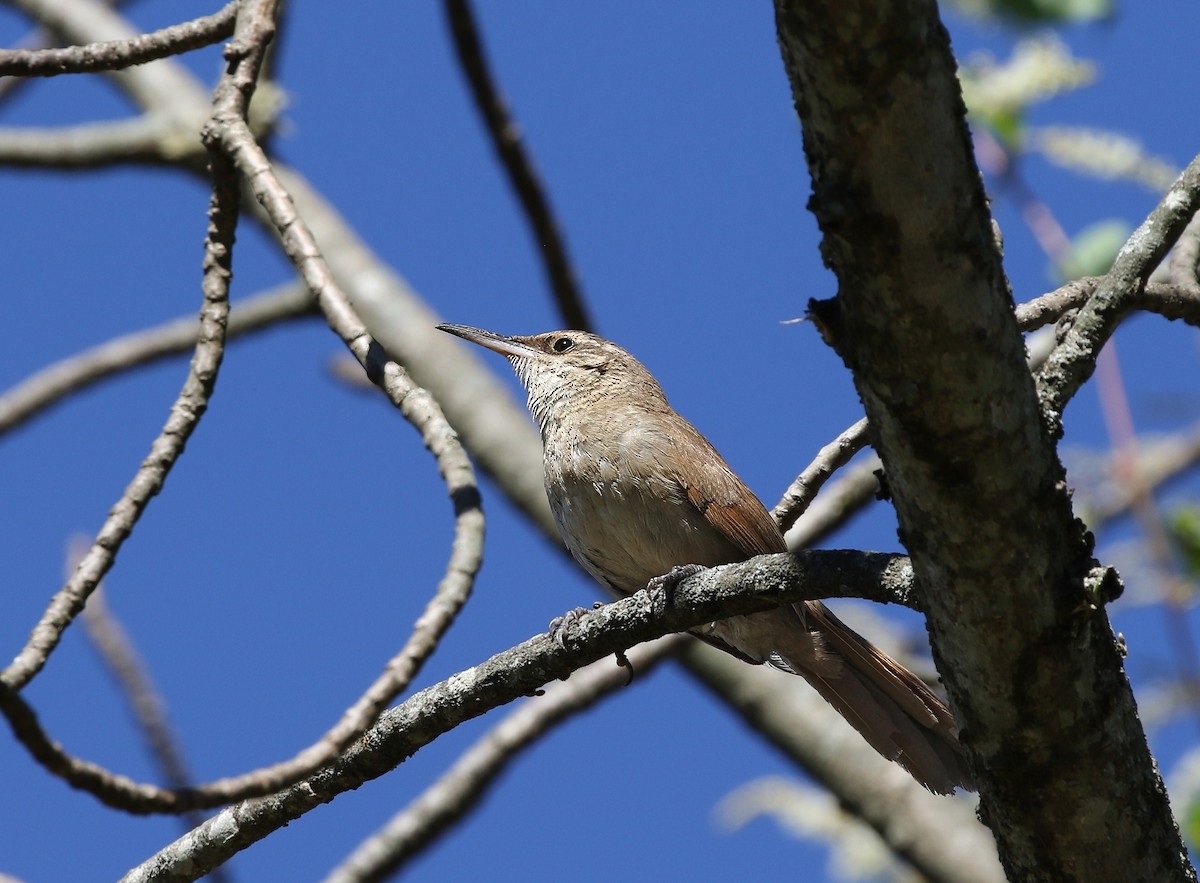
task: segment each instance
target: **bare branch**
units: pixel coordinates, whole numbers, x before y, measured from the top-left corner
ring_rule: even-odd
[[[453,825],[470,813],[484,798],[498,777],[528,746],[579,710],[585,709],[629,685],[630,674],[607,657],[571,674],[570,680],[552,682],[542,695],[527,699],[463,753],[443,775],[377,832],[360,844],[346,859],[325,878],[325,883],[356,883],[385,879],[433,845]],[[688,640],[682,636],[671,636],[629,649],[626,659],[640,679]]]
[[[481,559],[482,518],[470,463],[434,401],[393,365],[387,373],[388,388],[405,414],[420,430],[450,486],[456,510],[456,533],[447,573],[404,649],[388,666],[384,674],[317,744],[275,767],[179,792],[139,784],[70,757],[41,733],[31,710],[20,705],[14,693],[5,703],[25,744],[48,768],[109,803],[135,811],[178,811],[184,807],[213,806],[247,796],[273,792],[327,764],[371,725],[383,709],[409,683],[466,600]],[[204,134],[213,148],[214,192],[236,202],[238,175],[223,152],[222,133],[232,131],[239,143],[254,143],[243,121],[263,52],[273,33],[273,5],[267,0],[247,4],[239,16],[237,33],[226,54],[236,60],[216,90],[213,119]],[[233,229],[227,238],[214,244],[206,257],[206,292],[212,279],[227,287],[227,265]],[[338,292],[325,292],[325,306],[345,298]],[[356,343],[366,338],[361,331],[353,337]],[[361,356],[369,365],[366,347]]]
[[[846,473],[821,494],[825,481],[867,443],[868,430],[865,419],[848,429],[822,449],[812,463],[800,475],[774,509],[773,514],[787,535],[790,549],[800,548],[835,530],[874,498],[878,483],[875,473],[883,467],[877,457]],[[1033,331],[1057,321],[1071,310],[1080,308],[1097,289],[1104,277],[1085,277],[1071,282],[1016,307],[1016,318],[1022,331]],[[1200,288],[1190,288],[1176,284],[1148,283],[1134,300],[1135,308],[1200,327]],[[1187,467],[1188,447],[1185,443],[1181,452],[1176,445],[1162,462],[1163,480]]]
[[[453,38],[458,60],[498,157],[519,200],[538,245],[539,256],[566,326],[574,329],[589,330],[593,328],[567,249],[564,238],[532,161],[524,145],[521,132],[491,74],[469,0],[445,0],[444,7]]]
[[[158,116],[146,115],[132,119],[50,128],[0,128],[0,162],[7,166],[37,168],[80,169],[139,163],[165,163],[179,158],[168,155],[165,145],[174,143],[199,157],[203,149],[195,137],[177,139],[178,127],[174,121]]]
[[[55,41],[54,35],[45,28],[36,27],[16,44],[19,48],[34,50],[54,48],[62,43]],[[18,93],[21,88],[29,83],[28,79],[14,77],[0,80],[0,104]],[[121,0],[106,0],[110,6],[118,6]]]
[[[846,430],[819,451],[816,458],[796,479],[771,513],[783,532],[787,532],[806,509],[832,474],[843,466],[868,443],[869,429],[868,420],[864,417]]]
[[[186,352],[195,346],[198,332],[195,317],[179,318],[151,328],[121,336],[47,366],[0,395],[0,437],[73,394],[121,372]],[[232,340],[282,323],[315,315],[315,302],[303,283],[290,283],[232,305],[227,326],[227,338]]]
[[[135,719],[146,740],[147,746],[167,785],[175,790],[190,787],[193,781],[178,745],[179,741],[171,729],[167,716],[166,704],[156,689],[144,663],[127,633],[108,605],[102,585],[89,598],[82,617],[85,630],[98,655],[126,698]],[[197,816],[192,825],[203,820]]]
[[[145,738],[151,758],[158,767],[167,785],[177,789],[187,788],[192,782],[178,739],[168,721],[166,704],[156,689],[147,668],[122,625],[108,606],[104,591],[101,585],[91,596],[83,612],[85,630],[105,666],[112,675],[129,704],[139,729]],[[186,831],[204,822],[204,816],[196,811],[189,811],[179,818]],[[217,868],[210,877],[211,883],[227,883],[229,876],[223,868]]]
[[[89,598],[83,612],[84,627],[103,664],[111,674],[129,705],[137,725],[145,740],[151,758],[160,771],[166,785],[174,789],[187,789],[193,782],[184,759],[179,740],[172,730],[167,717],[166,704],[156,689],[145,665],[124,628],[108,606],[102,585]],[[204,815],[197,811],[189,811],[179,818],[186,832],[204,822]],[[213,883],[224,883],[228,876],[223,868],[217,868],[210,877]]]
[[[1200,287],[1200,214],[1193,217],[1174,247],[1168,265],[1168,277],[1170,282],[1178,287],[1194,291]]]
[[[852,517],[877,498],[879,483],[878,473],[883,469],[882,461],[872,452],[867,459],[842,473],[836,480],[830,482],[795,522],[785,535],[789,550],[796,550],[810,545],[827,536],[847,523]]]
[[[1141,446],[1135,453],[1136,460],[1131,466],[1138,478],[1138,483],[1116,482],[1111,493],[1102,495],[1097,499],[1085,499],[1082,503],[1084,518],[1091,529],[1098,531],[1114,519],[1129,512],[1134,506],[1139,493],[1156,489],[1184,475],[1200,463],[1200,425],[1195,425],[1185,431]]]
[[[1072,281],[1051,292],[1042,295],[1016,307],[1017,322],[1022,331],[1028,332],[1048,325],[1058,320],[1071,310],[1083,308],[1107,277],[1084,277]],[[1192,326],[1200,327],[1200,289],[1162,283],[1148,283],[1129,299],[1128,310],[1143,310],[1156,313],[1170,320],[1180,320]]]
[[[0,676],[6,689],[21,690],[41,669],[65,631],[109,568],[153,496],[157,494],[208,405],[223,356],[229,303],[230,257],[238,213],[239,192],[236,177],[223,177],[214,169],[213,191],[209,213],[209,225],[205,246],[203,290],[204,300],[200,313],[200,329],[189,373],[165,425],[129,486],[111,510],[92,546],[72,576],[53,599],[22,650]]]
[[[897,555],[821,550],[761,556],[743,563],[710,569],[680,584],[669,607],[664,605],[661,593],[640,593],[589,613],[568,629],[564,646],[548,636],[539,636],[414,696],[380,718],[367,739],[351,734],[376,695],[376,687],[391,679],[390,669],[323,739],[291,760],[267,769],[181,791],[142,784],[70,755],[43,731],[31,706],[15,691],[0,683],[0,707],[19,742],[49,771],[107,804],[134,813],[178,813],[287,789],[285,796],[300,790],[315,798],[311,785],[331,771],[351,789],[386,772],[442,733],[603,657],[669,633],[683,631],[709,621],[819,597],[857,597],[921,608],[907,557]],[[349,749],[323,773],[318,758],[334,759],[326,746],[336,739]],[[315,778],[304,782],[290,776],[311,764]],[[272,814],[269,824],[279,826],[300,815]],[[397,713],[412,717],[394,729]],[[400,742],[407,747],[391,751]]]
[[[33,50],[0,50],[0,76],[52,76],[69,73],[83,73],[120,69],[210,45],[232,34],[240,0],[233,0],[217,13],[129,39],[62,48]]]
[[[1156,208],[1130,237],[1119,253],[1112,268],[1076,316],[1069,330],[1043,366],[1038,376],[1039,402],[1056,436],[1061,433],[1061,414],[1069,400],[1094,371],[1095,361],[1100,349],[1125,315],[1133,308],[1151,273],[1158,265],[1200,207],[1200,157],[1196,157],[1183,172]]]
[[[746,724],[774,745],[789,745],[789,755],[795,757],[816,781],[836,796],[840,805],[872,828],[894,852],[932,883],[1000,883],[1003,879],[992,834],[979,823],[964,820],[960,811],[965,799],[945,799],[928,793],[896,766],[872,751],[861,739],[853,739],[850,728],[831,707],[811,690],[791,689],[791,684],[765,668],[748,669],[728,655],[706,662],[697,678],[738,712]],[[684,659],[710,650],[693,642],[685,648]]]
[[[205,91],[182,65],[175,62],[151,66],[137,66],[111,75],[110,80],[126,93],[141,109],[176,124],[177,131],[190,133],[195,143],[195,136],[211,112],[211,106]],[[106,5],[96,0],[13,0],[13,4],[69,45],[133,40],[141,36],[126,20]]]
[[[916,605],[911,569],[904,556],[824,550],[761,556],[742,563],[713,568],[689,578],[676,587],[669,607],[662,592],[641,592],[588,613],[568,628],[564,647],[549,635],[540,635],[414,695],[381,716],[378,724],[328,769],[277,794],[229,807],[125,875],[124,881],[193,880],[309,810],[392,770],[422,747],[462,723],[523,696],[590,663],[639,643],[711,621],[823,596],[831,589],[836,595]],[[0,701],[7,702],[13,694],[0,693]]]
[[[372,725],[385,707],[409,684],[466,601],[482,558],[483,518],[470,465],[453,432],[428,394],[412,385],[403,400],[402,412],[417,426],[447,481],[456,512],[455,533],[450,561],[436,593],[417,622],[408,643],[367,691],[318,742],[282,764],[195,787],[171,790],[138,783],[71,756],[41,731],[33,712],[15,693],[0,696],[0,705],[23,744],[48,770],[98,797],[104,803],[133,812],[180,812],[194,808],[215,806],[248,797],[271,793],[325,766]]]

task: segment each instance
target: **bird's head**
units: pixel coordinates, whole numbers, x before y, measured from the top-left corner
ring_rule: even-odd
[[[662,389],[643,365],[620,346],[588,332],[564,330],[529,336],[505,336],[473,327],[453,324],[441,324],[437,328],[507,356],[528,394],[530,411],[542,428],[561,419],[563,409],[570,407],[586,407],[603,399],[612,400],[635,394],[663,399]]]

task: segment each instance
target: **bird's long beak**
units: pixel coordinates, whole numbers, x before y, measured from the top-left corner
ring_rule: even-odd
[[[526,358],[540,355],[537,351],[520,341],[488,331],[468,326],[455,324],[440,324],[435,327],[441,330],[506,356]]]

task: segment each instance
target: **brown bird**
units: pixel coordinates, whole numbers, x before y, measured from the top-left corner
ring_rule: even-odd
[[[528,406],[542,433],[546,490],[560,534],[575,559],[605,587],[627,596],[680,565],[714,566],[787,550],[784,539],[773,518],[699,431],[670,407],[658,382],[634,357],[617,345],[589,333],[568,330],[523,337],[506,337],[472,327],[446,324],[438,328],[506,356],[528,392]],[[920,679],[841,622],[818,600],[760,613],[729,618],[692,630],[695,635],[749,663],[768,665],[804,677],[881,755],[902,765],[924,786],[937,794],[974,786],[950,710]]]

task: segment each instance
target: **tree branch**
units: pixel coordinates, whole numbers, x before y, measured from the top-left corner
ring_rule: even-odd
[[[539,440],[525,412],[481,359],[432,329],[440,320],[409,285],[375,255],[330,204],[298,173],[279,163],[274,169],[317,241],[322,242],[332,275],[351,297],[354,307],[385,350],[409,368],[415,380],[433,393],[482,469],[495,477],[506,495],[560,548],[542,485]],[[163,78],[155,87],[129,93],[143,110],[164,114],[167,119],[202,118],[205,111],[203,90],[185,70],[170,59],[128,73]],[[88,0],[71,0],[67,12],[73,43],[132,36],[131,28],[119,33],[92,14]],[[727,661],[722,653],[699,647],[686,662],[699,677],[712,677]],[[742,684],[753,684],[759,670],[742,665],[739,674],[726,678],[722,695],[740,715],[749,714],[737,701]],[[784,725],[771,730],[772,743],[802,766],[806,755],[803,744]],[[944,836],[944,823],[926,830],[924,837],[935,839]],[[770,716],[773,705],[757,708],[756,714]],[[169,95],[178,107],[173,111],[162,102]],[[257,206],[251,206],[260,220],[265,216]],[[846,740],[851,744],[857,737],[849,733]],[[887,837],[890,829],[885,826],[879,832]]]
[[[18,656],[0,675],[6,690],[19,691],[39,672],[69,626],[108,569],[152,497],[158,493],[205,410],[213,392],[224,351],[232,245],[238,216],[239,191],[235,177],[221,176],[215,169],[204,258],[203,299],[197,344],[187,378],[164,427],[135,476],[113,508],[92,545],[75,572],[53,599]]]
[[[608,659],[601,659],[561,680],[548,684],[542,694],[528,698],[464,752],[432,785],[362,843],[326,876],[324,883],[356,883],[386,879],[439,841],[441,836],[473,811],[486,796],[497,779],[524,750],[580,710],[585,709],[629,686],[632,672]],[[676,635],[633,647],[627,653],[627,662],[639,681],[688,641],[687,637]]]
[[[1114,519],[1130,511],[1140,493],[1151,491],[1182,477],[1200,463],[1200,425],[1194,425],[1185,431],[1137,446],[1134,467],[1139,481],[1131,485],[1128,481],[1115,483],[1110,493],[1100,494],[1082,501],[1081,506],[1085,520],[1091,529],[1099,531]],[[1110,468],[1113,473],[1117,471],[1115,462]]]
[[[926,597],[933,649],[980,786],[981,816],[993,830],[1010,880],[1103,879],[1116,867],[1129,879],[1194,879],[1148,749],[1107,617],[1089,601],[1084,581],[1093,566],[1089,541],[1071,511],[1064,477],[1030,376],[972,151],[948,39],[930,0],[885,4],[855,0],[838,4],[776,0],[780,45],[801,122],[815,192],[809,204],[823,230],[823,255],[839,278],[839,350],[854,375],[887,475],[902,534]]]
[[[154,327],[121,336],[52,364],[38,371],[0,395],[0,437],[66,398],[116,374],[188,351],[196,345],[198,330],[195,318],[187,315]],[[230,307],[226,333],[229,340],[273,327],[278,324],[315,315],[315,301],[303,283],[290,283],[279,288],[247,299]]]
[[[169,161],[163,145],[177,142],[178,123],[158,116],[144,115],[132,119],[49,128],[0,128],[0,163],[12,167],[70,169],[85,169],[137,163],[160,164]],[[188,138],[188,148],[198,155],[202,150],[197,139]]]
[[[84,73],[122,69],[210,45],[232,34],[240,0],[233,0],[217,13],[126,40],[119,40],[62,48],[31,50],[0,50],[0,76],[52,76],[69,73]]]
[[[866,418],[862,418],[821,449],[815,459],[801,473],[789,488],[771,513],[782,531],[786,533],[809,506],[827,480],[859,451],[868,444],[869,426]]]
[[[484,123],[497,156],[520,203],[537,243],[542,265],[566,327],[591,331],[593,327],[567,250],[566,243],[531,158],[524,145],[521,132],[491,74],[469,0],[445,0],[444,6],[460,67],[468,83],[477,109]]]
[[[840,806],[875,830],[888,847],[931,883],[1001,883],[1004,879],[991,832],[974,820],[964,823],[960,799],[949,799],[928,793],[899,767],[883,759],[860,739],[854,739],[849,725],[812,690],[792,689],[792,683],[764,667],[750,669],[727,654],[703,665],[699,681],[735,708],[749,727],[773,744],[784,744],[815,780],[837,797]],[[709,649],[694,641],[685,649],[686,659]]]
[[[136,724],[144,739],[152,762],[157,766],[166,785],[175,789],[189,788],[193,780],[186,764],[180,742],[169,723],[166,704],[155,687],[147,668],[127,632],[108,606],[102,584],[91,596],[83,611],[84,628],[98,655],[128,703]],[[196,810],[184,814],[179,818],[186,832],[203,822],[204,816]],[[228,876],[222,868],[214,871],[210,878],[213,883],[228,883]]]
[[[1054,291],[1042,295],[1018,306],[1015,311],[1020,330],[1028,332],[1057,321],[1069,312],[1083,307],[1099,289],[1106,277],[1084,277],[1067,283]],[[1180,320],[1191,326],[1200,327],[1200,288],[1163,283],[1149,283],[1130,297],[1125,317],[1133,310],[1143,310],[1158,314],[1169,320]]]
[[[1123,317],[1133,308],[1149,277],[1190,222],[1200,206],[1200,159],[1199,155],[1183,172],[1155,209],[1131,236],[1118,254],[1112,268],[1076,316],[1069,330],[1047,360],[1038,375],[1038,393],[1042,408],[1056,437],[1061,434],[1061,414],[1067,403],[1094,371],[1096,357]]]
[[[540,635],[414,695],[384,714],[376,725],[331,767],[277,794],[229,807],[125,875],[123,881],[193,880],[309,810],[386,773],[444,733],[499,706],[537,691],[542,685],[561,679],[587,664],[637,644],[721,618],[769,609],[787,603],[827,596],[829,590],[839,597],[857,597],[915,604],[911,570],[903,556],[840,551],[811,551],[793,555],[782,553],[703,571],[676,586],[669,607],[661,591],[639,593],[589,612],[568,628],[563,646],[548,635]]]
[[[110,804],[136,812],[179,812],[272,792],[312,773],[332,760],[362,734],[399,692],[406,688],[465,602],[482,558],[483,521],[471,466],[454,433],[431,398],[412,384],[397,366],[378,366],[364,343],[365,332],[351,330],[351,345],[360,348],[366,367],[378,370],[406,417],[418,427],[448,483],[456,512],[455,537],[447,573],[406,645],[381,676],[320,741],[291,760],[266,769],[188,789],[174,790],[139,784],[67,755],[40,730],[33,712],[13,693],[3,697],[2,705],[20,739],[48,769]],[[214,189],[237,201],[237,176],[224,151],[228,150],[245,161],[266,163],[243,121],[261,60],[273,33],[273,5],[269,0],[249,1],[240,12],[235,38],[226,51],[232,62],[215,93],[213,115],[203,139],[213,147]],[[280,224],[283,236],[292,234],[290,254],[304,267],[328,315],[357,324],[342,295],[315,280],[322,262],[300,221]],[[211,273],[224,266],[225,272],[216,276],[227,286],[227,267],[233,230],[221,248],[211,249],[205,263]],[[270,175],[259,168],[255,182]],[[306,250],[303,260],[296,255],[301,246]]]

